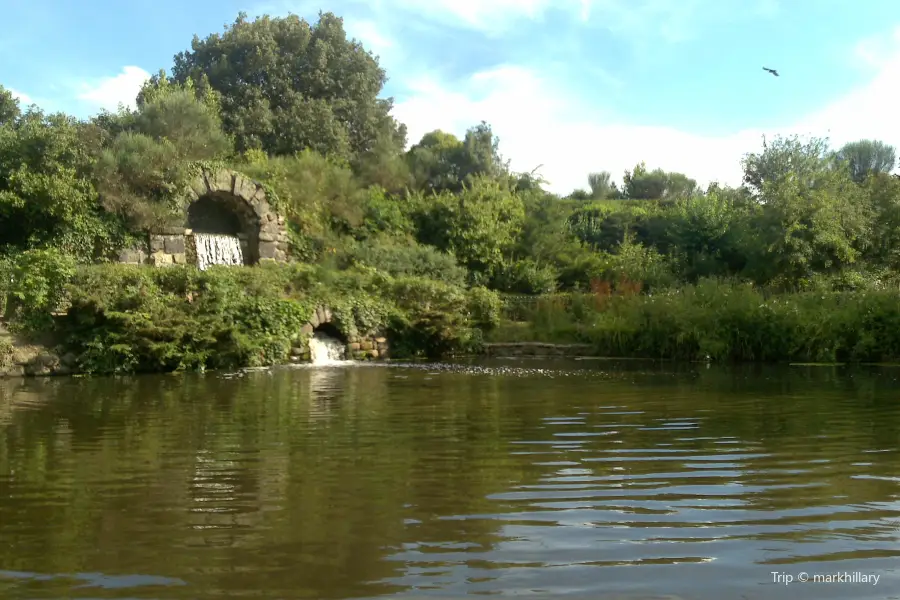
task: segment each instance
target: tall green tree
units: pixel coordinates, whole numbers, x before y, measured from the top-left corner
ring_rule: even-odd
[[[373,149],[384,134],[399,144],[398,153],[405,142],[405,130],[390,117],[392,98],[378,98],[387,77],[376,58],[358,42],[347,38],[342,19],[331,13],[320,13],[318,22],[313,25],[295,15],[282,18],[262,17],[251,21],[241,12],[236,21],[221,34],[213,34],[202,40],[195,36],[190,50],[175,55],[173,79],[183,83],[191,80],[199,87],[208,85],[220,95],[221,111],[225,131],[233,136],[238,150],[261,149],[276,155],[289,155],[307,148],[349,161]]]
[[[778,139],[766,145],[761,153],[748,155],[744,160],[745,180],[750,183],[764,209],[755,225],[765,245],[767,260],[760,267],[760,279],[781,279],[789,285],[816,272],[835,272],[857,261],[868,240],[872,216],[871,205],[863,189],[854,183],[846,169],[841,168],[837,158],[828,151],[827,142],[814,138],[805,142],[796,137]]]
[[[869,140],[865,139],[845,144],[837,153],[839,160],[846,162],[854,181],[861,183],[873,173],[890,173],[896,165],[896,152],[894,147],[878,140]]]

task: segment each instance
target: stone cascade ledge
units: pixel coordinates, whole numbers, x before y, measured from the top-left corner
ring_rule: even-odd
[[[538,342],[511,342],[507,343],[483,343],[483,353],[488,356],[505,357],[532,356],[588,356],[594,354],[594,347],[589,344],[558,344]]]

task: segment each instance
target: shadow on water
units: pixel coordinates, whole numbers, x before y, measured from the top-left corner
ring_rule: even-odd
[[[495,359],[452,363],[352,366],[176,376],[0,381],[0,598],[271,598],[458,597],[475,594],[614,599],[899,598],[900,516],[900,404],[896,400],[900,368],[713,366],[637,362]],[[825,579],[845,572],[849,581]]]

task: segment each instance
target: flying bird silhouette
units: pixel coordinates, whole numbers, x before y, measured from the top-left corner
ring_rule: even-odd
[[[779,73],[777,71],[777,70],[765,67],[762,69],[768,72],[777,77],[779,76]]]

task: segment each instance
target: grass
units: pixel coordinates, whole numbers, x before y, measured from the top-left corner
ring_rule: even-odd
[[[561,295],[557,298],[541,298],[528,307],[515,306],[517,321],[505,320],[487,337],[487,341],[500,342],[536,341],[558,343],[590,343],[601,356],[683,360],[687,361],[708,360],[723,362],[785,362],[800,365],[834,365],[846,363],[896,363],[900,357],[900,292],[893,290],[868,290],[837,292],[809,292],[769,295],[747,284],[709,280],[695,285],[660,293],[619,295],[599,294]]]

